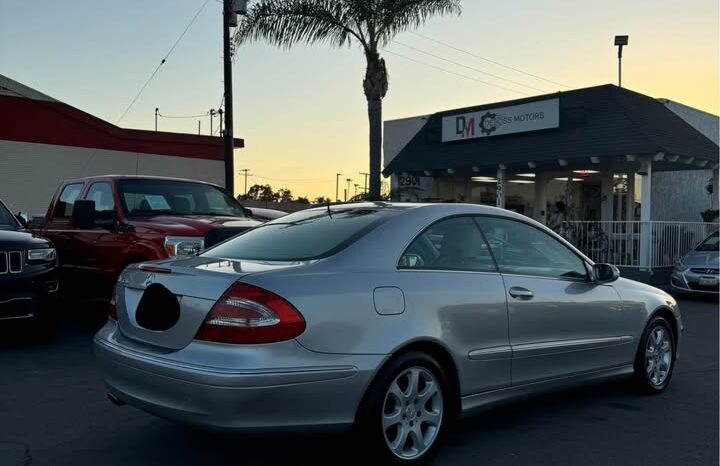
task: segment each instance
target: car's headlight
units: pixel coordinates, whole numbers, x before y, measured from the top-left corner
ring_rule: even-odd
[[[37,262],[51,262],[55,261],[57,257],[56,250],[53,248],[41,248],[39,249],[31,249],[27,251],[27,257],[28,261]]]
[[[166,236],[164,243],[164,247],[168,254],[172,256],[181,255],[194,255],[204,249],[204,239],[199,237],[188,237]]]
[[[675,264],[675,271],[678,272],[683,272],[689,269],[689,266],[685,265],[682,261],[683,260],[678,260]]]

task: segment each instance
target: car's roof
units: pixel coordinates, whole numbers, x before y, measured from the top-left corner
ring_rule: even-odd
[[[64,184],[76,183],[92,181],[103,181],[126,180],[149,180],[172,181],[186,182],[204,184],[219,187],[218,185],[204,181],[182,178],[157,176],[139,175],[129,175],[109,174],[107,175],[103,175],[91,176],[73,179],[65,180]]]
[[[379,208],[386,208],[404,210],[430,210],[447,215],[458,215],[467,214],[504,216],[521,219],[527,221],[532,219],[521,214],[508,210],[490,206],[477,204],[459,203],[416,203],[394,202],[375,201],[373,202],[363,202],[329,205],[330,211],[337,210]],[[328,206],[322,206],[309,209],[317,211],[328,209]]]

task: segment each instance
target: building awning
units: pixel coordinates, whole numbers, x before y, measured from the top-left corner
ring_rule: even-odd
[[[628,155],[639,157],[654,157],[660,170],[704,167],[711,168],[719,162],[718,145],[692,126],[661,102],[648,96],[609,84],[599,86],[516,100],[436,113],[428,117],[423,127],[387,165],[384,171],[385,175],[450,169],[464,171],[474,167],[475,171],[496,167],[501,164],[509,167],[528,167],[528,163],[540,165],[552,163],[556,165],[559,159],[575,162],[603,161]],[[499,108],[548,101],[552,99],[559,99],[558,124],[546,129],[443,142],[443,119],[450,116],[487,111]]]

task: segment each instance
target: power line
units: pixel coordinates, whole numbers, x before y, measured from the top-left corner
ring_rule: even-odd
[[[384,52],[420,64],[430,67],[443,72],[467,79],[481,83],[486,85],[498,88],[515,93],[527,96],[530,96],[527,93],[478,79],[459,73],[452,71],[446,69],[423,61],[415,59],[390,51],[386,49],[383,49]]]
[[[125,110],[116,122],[117,125],[122,121],[132,107],[136,102],[162,66],[166,61],[170,55],[175,49],[192,25],[208,3],[210,0],[205,0],[204,2],[192,18],[178,38],[167,53],[154,70]]]
[[[476,58],[519,73],[527,75],[546,82],[564,87],[569,89],[570,86],[522,70],[499,62],[476,54],[452,45],[419,33],[410,30],[410,33],[422,38],[471,56]]]
[[[165,115],[158,113],[158,116],[163,118],[176,119],[183,119],[200,118],[205,117],[210,115],[209,111],[202,114],[194,115]]]
[[[502,76],[497,75],[469,66],[431,53],[412,46],[396,41],[391,42],[393,43],[429,56],[476,72],[520,86],[544,93],[549,91],[528,85],[521,82],[512,80]]]

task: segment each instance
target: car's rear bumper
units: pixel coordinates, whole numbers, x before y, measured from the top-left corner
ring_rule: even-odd
[[[282,361],[276,361],[267,368],[239,367],[231,361],[247,360],[248,362],[266,360],[272,345],[265,345],[261,348],[255,347],[256,354],[252,355],[253,348],[194,342],[184,349],[167,355],[143,350],[140,346],[121,344],[124,337],[117,335],[117,324],[109,323],[95,337],[95,351],[103,370],[108,391],[120,400],[143,410],[168,419],[203,427],[232,430],[253,428],[314,427],[349,425],[353,422],[356,410],[381,356],[365,356],[353,357],[312,353],[293,341],[277,344],[278,359],[292,352],[301,354],[300,358],[292,356],[296,364],[283,367]],[[200,358],[215,361],[219,351],[225,352],[229,367],[203,365]],[[303,358],[307,364],[296,365]]]

